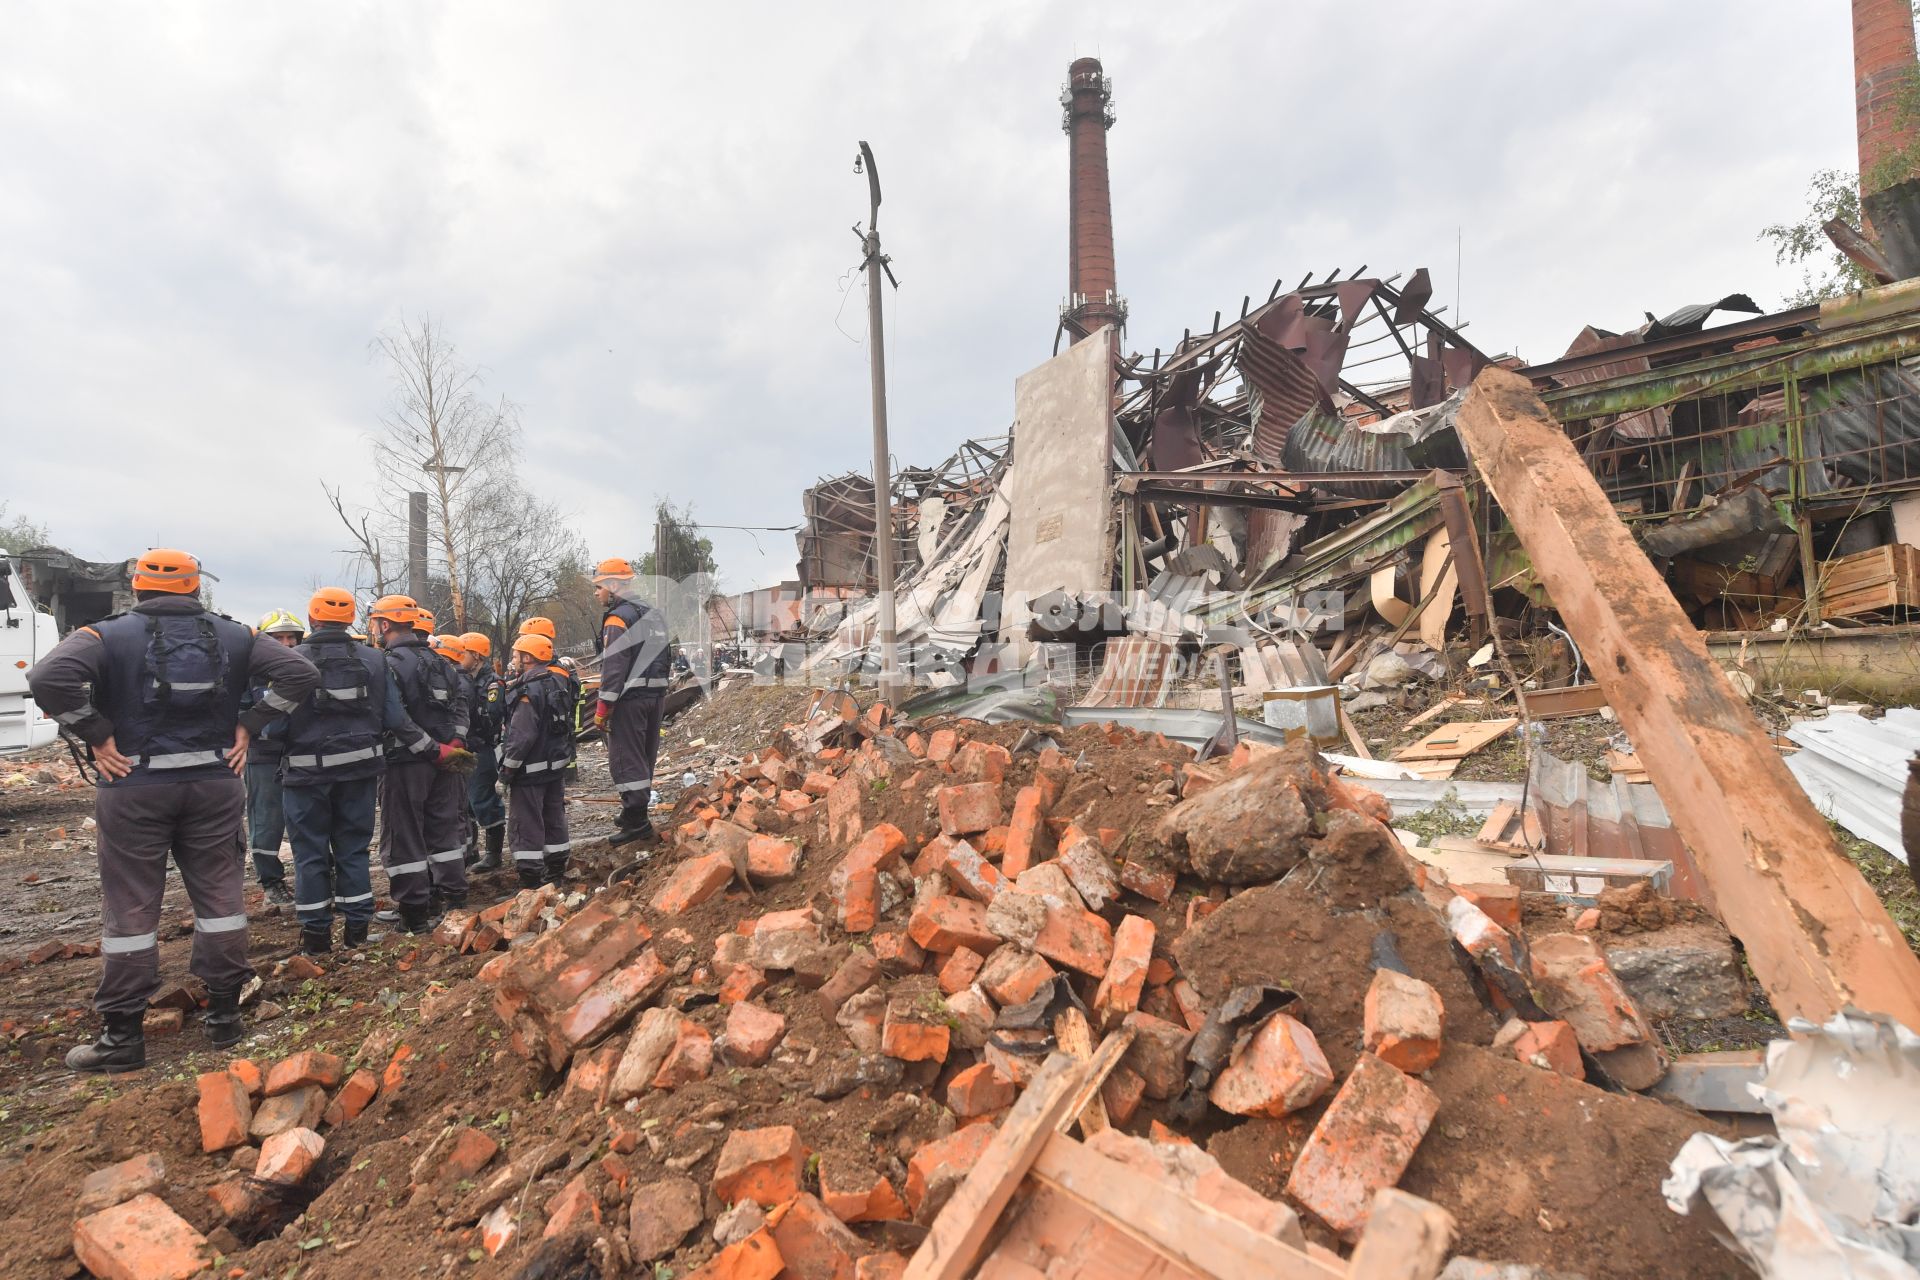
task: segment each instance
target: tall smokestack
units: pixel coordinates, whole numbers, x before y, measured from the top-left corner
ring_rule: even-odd
[[[1069,321],[1074,343],[1104,325],[1115,326],[1114,345],[1118,350],[1118,331],[1127,318],[1125,304],[1117,292],[1106,135],[1114,120],[1111,104],[1111,87],[1097,58],[1074,60],[1061,99],[1063,113],[1062,126],[1070,140],[1070,226],[1068,298],[1062,316]]]
[[[1888,173],[1885,164],[1912,141],[1911,131],[1898,121],[1898,102],[1902,89],[1912,82],[1916,68],[1916,46],[1913,13],[1907,0],[1852,0],[1857,126],[1861,192],[1862,198],[1915,175],[1907,167]]]

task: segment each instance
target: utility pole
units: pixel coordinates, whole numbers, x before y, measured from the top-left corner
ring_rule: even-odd
[[[876,640],[880,651],[879,695],[883,700],[894,703],[905,685],[898,662],[894,591],[894,555],[886,397],[881,282],[882,272],[897,289],[887,258],[882,254],[877,222],[882,190],[870,144],[861,140],[854,172],[866,172],[871,204],[867,231],[863,235],[856,224],[854,231],[862,240],[868,287],[873,445],[873,468],[878,619]]]
[[[463,631],[467,628],[467,611],[459,580],[459,569],[453,548],[452,511],[452,490],[447,477],[463,474],[468,468],[445,464],[437,451],[434,456],[422,462],[422,470],[434,477],[441,510],[441,525],[448,572],[448,583],[454,623],[458,630]],[[415,599],[424,606],[426,602],[427,578],[425,563],[426,494],[414,494],[420,505],[419,520],[422,531],[421,567]]]
[[[408,555],[409,594],[417,603],[425,600],[428,588],[428,555],[427,544],[428,522],[428,496],[424,491],[409,492]]]

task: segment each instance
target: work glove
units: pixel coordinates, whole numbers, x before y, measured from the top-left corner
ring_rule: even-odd
[[[596,701],[593,719],[595,730],[605,731],[610,720],[611,710],[611,705],[604,701]]]
[[[438,768],[458,774],[469,775],[473,773],[478,765],[474,753],[449,743],[440,745],[434,762]]]
[[[452,739],[450,745],[457,749],[465,749],[467,746],[466,739],[457,737]]]

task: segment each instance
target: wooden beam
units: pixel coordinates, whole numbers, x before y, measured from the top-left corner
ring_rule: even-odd
[[[974,1260],[1018,1186],[1073,1101],[1085,1067],[1058,1052],[1047,1059],[1009,1113],[993,1141],[936,1218],[908,1265],[902,1280],[962,1280],[972,1274]]]
[[[1347,1269],[1323,1262],[1169,1187],[1166,1183],[1106,1157],[1062,1135],[1056,1135],[1040,1150],[1031,1170],[1032,1178],[1081,1204],[1147,1248],[1201,1274],[1227,1280],[1258,1276],[1270,1280],[1347,1280]]]
[[[1798,1016],[1822,1023],[1848,1004],[1920,1027],[1920,964],[1877,897],[1837,847],[1827,824],[1782,762],[1766,731],[1707,651],[1703,640],[1619,518],[1566,434],[1523,376],[1491,367],[1477,377],[1458,415],[1457,430],[1467,452],[1519,537],[1690,849],[1729,928],[1745,945],[1749,961],[1782,1019]]]

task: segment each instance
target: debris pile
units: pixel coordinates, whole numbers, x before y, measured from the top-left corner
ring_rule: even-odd
[[[1453,1254],[1609,1277],[1680,1264],[1698,1276],[1738,1273],[1702,1222],[1660,1208],[1657,1171],[1705,1121],[1666,1103],[1594,1087],[1662,1062],[1597,937],[1540,907],[1530,927],[1517,898],[1447,881],[1394,838],[1382,797],[1331,771],[1308,744],[1242,747],[1211,763],[1171,739],[1106,725],[1056,731],[969,722],[892,723],[888,707],[834,701],[677,804],[671,844],[629,879],[589,895],[532,890],[450,919],[416,959],[441,973],[412,1018],[379,1023],[353,1054],[309,1050],[200,1074],[169,1141],[86,1175],[86,1202],[71,1239],[76,1256],[100,1275],[151,1276],[217,1252],[252,1274],[363,1275],[369,1258],[464,1258],[483,1276],[582,1265],[612,1276],[663,1263],[677,1275],[894,1275],[916,1251],[982,1239],[1004,1211],[998,1257],[1035,1265],[1124,1221],[1128,1188],[1187,1213],[1242,1223],[1245,1247],[1322,1261],[1441,1223]],[[1051,1195],[974,1200],[969,1180],[1006,1157],[1001,1192],[1099,1173],[1095,1209]],[[1649,912],[1630,895],[1599,909],[1616,930]],[[1089,1259],[1061,1274],[1122,1274]]]

